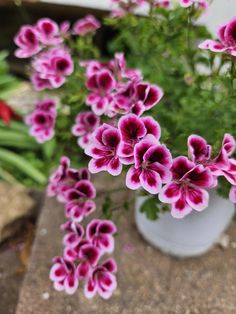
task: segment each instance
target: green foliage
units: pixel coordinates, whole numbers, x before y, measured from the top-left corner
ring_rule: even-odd
[[[6,99],[11,91],[16,88],[19,83],[16,78],[9,74],[9,67],[6,59],[8,55],[9,54],[5,51],[0,51],[0,99]]]
[[[42,185],[46,184],[47,178],[39,171],[29,162],[24,158],[23,158],[18,154],[16,154],[11,151],[1,148],[0,149],[0,165],[3,163],[9,164],[14,166],[14,168],[22,172],[32,179],[37,183]]]
[[[162,87],[165,95],[161,102],[148,112],[159,122],[162,128],[162,140],[170,149],[174,157],[187,154],[187,139],[190,134],[198,134],[206,138],[209,143],[213,145],[214,153],[219,149],[224,133],[228,132],[236,137],[236,109],[235,105],[236,97],[236,76],[235,61],[228,56],[200,50],[197,46],[199,42],[211,37],[206,27],[196,23],[200,13],[193,6],[186,10],[179,7],[172,10],[154,9],[149,16],[136,16],[129,14],[121,19],[106,19],[106,23],[116,29],[117,34],[109,44],[109,49],[112,54],[116,51],[124,51],[130,67],[142,69],[145,79]],[[227,190],[225,180],[220,180],[219,188],[220,194],[226,196]],[[156,217],[156,211],[147,214],[151,217]]]
[[[186,142],[188,136],[193,133],[204,136],[212,144],[218,143],[225,132],[231,132],[235,137],[236,133],[235,122],[235,92],[233,95],[231,77],[225,72],[220,75],[223,68],[230,64],[230,60],[222,57],[219,63],[219,56],[203,52],[197,47],[197,43],[203,39],[211,37],[206,28],[195,23],[200,12],[192,10],[185,10],[179,7],[173,10],[162,10],[158,9],[152,13],[152,17],[144,17],[129,15],[120,20],[107,19],[106,23],[116,28],[117,34],[109,45],[111,52],[124,51],[130,66],[139,68],[143,71],[145,79],[161,86],[165,94],[163,100],[148,113],[158,120],[161,125],[163,132],[162,140],[167,144],[175,156],[187,153]],[[199,68],[203,66],[209,74],[201,74]]]
[[[159,218],[159,214],[162,212],[168,211],[169,210],[169,206],[160,202],[158,198],[155,196],[148,196],[141,205],[140,212],[145,213],[146,217],[150,220],[155,220]]]

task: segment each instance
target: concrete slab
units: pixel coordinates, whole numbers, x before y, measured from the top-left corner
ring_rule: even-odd
[[[92,300],[87,300],[83,295],[82,286],[74,296],[68,296],[54,291],[48,277],[52,256],[61,254],[62,248],[59,226],[64,220],[63,207],[52,199],[47,199],[39,221],[37,232],[28,271],[24,279],[16,314],[94,314],[144,314],[193,314],[236,314],[236,272],[235,268],[236,248],[230,247],[224,250],[216,246],[209,254],[196,259],[180,260],[174,259],[161,253],[147,244],[138,233],[135,226],[133,216],[133,209],[128,212],[117,212],[114,217],[118,226],[119,234],[116,239],[116,245],[115,256],[119,266],[118,279],[118,289],[110,300],[105,301],[97,297]],[[109,190],[115,184],[112,178],[106,179],[99,180],[100,189],[109,186]],[[231,237],[231,241],[236,242],[236,224],[234,222],[228,231]],[[114,196],[116,202],[129,197],[128,192],[117,192]]]

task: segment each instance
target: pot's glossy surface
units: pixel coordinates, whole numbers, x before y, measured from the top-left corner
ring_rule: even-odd
[[[230,201],[219,196],[215,192],[211,192],[209,207],[200,213],[195,211],[194,211],[183,219],[174,219],[169,212],[161,214],[159,219],[155,221],[148,220],[144,214],[140,212],[140,206],[146,198],[137,196],[135,207],[135,218],[138,229],[142,235],[148,242],[162,251],[171,255],[179,257],[189,257],[202,255],[208,251],[215,243],[221,234],[227,227],[232,219],[235,211],[234,206]]]

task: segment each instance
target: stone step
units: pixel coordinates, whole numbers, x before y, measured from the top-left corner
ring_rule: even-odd
[[[107,302],[97,297],[89,301],[84,297],[82,286],[75,295],[70,296],[54,291],[48,276],[51,265],[51,258],[62,253],[62,235],[59,229],[60,224],[65,221],[62,206],[53,199],[47,199],[41,214],[27,274],[24,279],[16,312],[18,314],[105,314],[173,314],[177,313],[212,314],[236,314],[236,273],[235,269],[236,249],[232,247],[223,250],[217,246],[204,256],[192,259],[180,260],[172,258],[161,253],[147,244],[138,233],[135,226],[132,209],[128,212],[116,212],[114,219],[118,226],[118,235],[116,239],[115,257],[118,264],[118,288],[112,297]],[[100,189],[113,188],[115,179],[104,179],[100,181]],[[236,242],[236,226],[235,221],[227,232],[230,236],[232,241]],[[114,196],[116,202],[131,196],[126,192],[117,192]]]

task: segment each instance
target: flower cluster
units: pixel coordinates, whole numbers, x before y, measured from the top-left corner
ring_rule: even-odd
[[[160,133],[160,125],[151,117],[139,117],[133,114],[128,114],[118,120],[118,127],[113,126],[106,124],[101,125],[94,133],[93,140],[91,144],[85,149],[85,153],[92,157],[89,163],[89,168],[90,172],[95,173],[102,171],[106,171],[115,176],[120,174],[122,170],[122,165],[131,165],[131,168],[127,171],[126,183],[129,188],[135,190],[142,187],[151,194],[155,194],[159,192],[163,183],[167,183],[171,178],[171,174],[169,170],[171,166],[172,160],[171,154],[165,145],[159,143]]]
[[[65,38],[74,35],[84,36],[88,34],[92,33],[100,27],[100,22],[96,20],[93,16],[89,15],[83,19],[76,21],[71,30],[70,29],[70,24],[65,21],[60,26],[54,21],[48,18],[42,18],[34,25],[26,25],[21,27],[14,39],[15,43],[18,47],[15,54],[18,58],[26,58],[33,57],[32,64],[33,72],[31,78],[31,80],[35,90],[40,91],[46,89],[52,89],[60,87],[65,83],[66,77],[71,75],[74,70],[74,64],[69,50],[65,43]]]
[[[92,139],[92,135],[95,130],[100,124],[100,118],[92,112],[88,111],[89,112],[82,112],[77,115],[75,120],[75,124],[72,128],[72,134],[78,137],[78,144],[81,148],[85,148],[90,144]]]
[[[236,202],[235,197],[236,175],[236,160],[231,157],[236,147],[235,139],[229,134],[225,134],[222,142],[222,146],[218,154],[214,157],[212,157],[212,149],[205,139],[197,135],[191,135],[188,139],[188,148],[190,161],[187,157],[182,156],[175,158],[171,169],[172,173],[172,180],[164,187],[159,195],[160,201],[172,204],[171,214],[176,218],[182,218],[188,214],[193,210],[201,211],[208,206],[209,195],[205,188],[211,189],[216,187],[218,183],[217,181],[218,177],[223,176],[233,186],[230,192],[230,199],[232,202]]]
[[[236,55],[236,18],[233,18],[233,19],[218,28],[218,35],[219,41],[216,41],[209,39],[206,40],[199,45],[199,48],[209,50],[213,52],[223,52],[235,57]]]
[[[224,176],[232,186],[230,194],[230,199],[235,203],[236,177],[236,161],[232,157],[236,145],[233,137],[229,134],[225,134],[220,151],[214,158],[211,154],[211,146],[201,137],[197,135],[191,135],[188,139],[189,158],[181,155],[173,160],[170,152],[167,147],[159,142],[161,133],[160,125],[151,117],[140,117],[131,113],[121,117],[118,121],[117,126],[104,123],[94,131],[90,143],[85,149],[85,153],[91,157],[88,167],[91,173],[96,173],[102,171],[106,171],[115,176],[119,175],[122,171],[123,165],[129,165],[130,167],[127,172],[126,177],[126,186],[132,190],[136,190],[142,188],[151,194],[159,194],[159,200],[164,203],[171,204],[171,214],[176,218],[182,218],[194,210],[201,211],[207,207],[209,202],[209,195],[206,189],[211,189],[217,186],[219,176]]]
[[[168,9],[171,8],[173,2],[174,5],[174,1],[168,0],[110,0],[114,3],[117,4],[119,8],[115,10],[113,10],[111,16],[115,18],[119,18],[122,17],[128,13],[134,12],[137,8],[143,8],[143,6],[153,7],[160,8]],[[207,0],[179,0],[179,3],[182,7],[187,8],[191,6],[195,5],[197,9],[204,11],[208,9],[209,4]]]
[[[33,60],[32,65],[34,72],[31,78],[32,82],[34,86],[35,90],[39,91],[45,89],[45,88],[50,89],[58,88],[64,84],[67,76],[70,76],[73,72],[74,68],[73,61],[69,52],[66,48],[60,47],[55,47],[41,53]]]
[[[114,117],[119,114],[126,114],[131,112],[140,115],[145,111],[150,109],[159,102],[163,95],[161,88],[157,86],[143,81],[141,73],[138,70],[127,68],[126,62],[123,53],[117,53],[114,59],[106,63],[102,63],[94,60],[80,63],[86,68],[86,85],[90,93],[87,97],[86,102],[88,106],[91,106],[93,112],[98,116],[105,115],[109,117]]]
[[[77,170],[70,167],[70,160],[66,157],[62,157],[59,166],[51,176],[49,180],[48,191],[48,196],[57,196],[58,200],[65,204],[65,215],[68,220],[60,228],[67,233],[63,238],[64,250],[63,257],[55,257],[53,260],[53,265],[50,272],[50,278],[54,283],[54,288],[58,291],[64,291],[69,294],[74,294],[78,287],[81,280],[85,281],[84,291],[87,298],[92,298],[97,292],[102,298],[106,299],[110,297],[117,286],[115,274],[117,270],[116,262],[111,258],[99,263],[104,254],[112,253],[114,249],[114,239],[113,235],[117,232],[116,226],[111,221],[105,220],[94,219],[87,225],[86,229],[80,224],[84,218],[96,209],[96,205],[92,200],[96,195],[96,191],[94,186],[90,180],[90,176],[87,169],[83,169]]]
[[[91,15],[87,15],[86,17],[75,22],[74,26],[73,27],[73,34],[81,36],[84,36],[88,34],[88,33],[92,33],[94,32],[101,27],[101,25],[99,21],[93,16]]]
[[[209,5],[207,0],[179,0],[180,5],[183,7],[187,8],[193,5],[197,5],[198,8],[202,10],[207,10]]]
[[[25,118],[25,123],[30,126],[30,134],[34,137],[35,137],[38,143],[42,143],[49,140],[53,138],[55,132],[54,131],[55,124],[57,112],[56,111],[56,104],[54,100],[52,99],[43,99],[45,100],[38,101],[35,107],[35,110]]]

